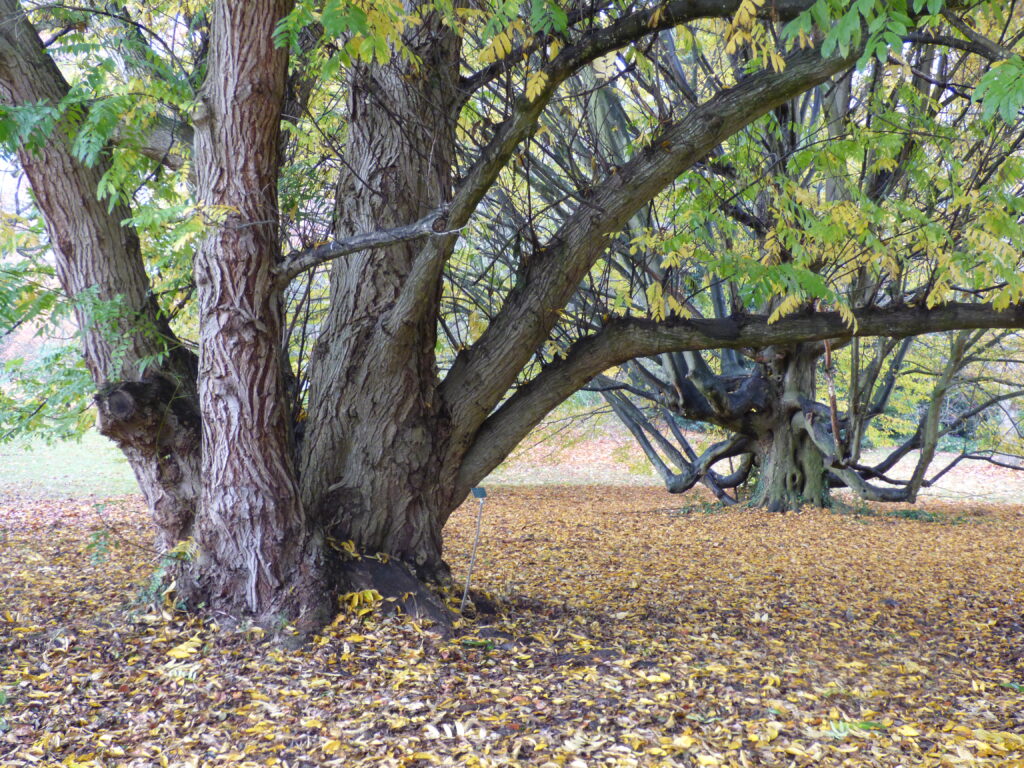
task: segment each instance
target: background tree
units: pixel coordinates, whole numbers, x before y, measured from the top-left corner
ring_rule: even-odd
[[[809,90],[733,136],[632,218],[576,296],[547,353],[549,359],[619,314],[642,313],[656,320],[673,315],[713,318],[762,313],[771,320],[829,305],[849,314],[855,309],[969,300],[1009,302],[1020,279],[1020,122],[992,124],[960,80],[983,83],[984,62],[1002,59],[1014,26],[979,12],[974,24],[1001,37],[993,42],[977,33],[937,55],[931,40],[948,40],[964,25],[947,13],[926,36],[913,35],[898,54],[873,60],[861,74],[852,72]],[[1016,335],[982,332],[956,332],[939,343],[895,337],[754,348],[675,352],[631,362],[594,383],[646,453],[669,489],[680,493],[703,481],[725,503],[736,501],[729,491],[756,478],[752,501],[776,510],[827,502],[830,487],[848,487],[862,499],[911,502],[934,478],[925,477],[940,438],[962,429],[967,421],[1003,405],[1004,427],[1022,392],[1008,371],[1019,365]],[[489,237],[491,258],[511,275],[522,249],[590,178],[594,165],[611,170],[628,161],[635,142],[672,114],[698,101],[724,77],[740,77],[759,54],[756,41],[716,48],[705,42],[718,30],[705,22],[666,32],[633,56],[608,57],[578,82],[562,110],[544,116],[544,129],[503,191]],[[891,453],[868,467],[862,455],[866,439],[883,435],[872,423],[891,413],[895,392],[913,410],[913,423]],[[986,451],[965,448],[958,457],[1007,462],[1019,450],[1014,440],[992,434]],[[680,426],[703,424],[727,437],[697,452]],[[477,288],[468,292],[470,321],[494,311],[494,303]],[[890,475],[895,463],[918,450],[912,477],[897,482]],[[909,370],[928,376],[930,386],[896,386]],[[713,465],[736,458],[724,477]],[[964,403],[956,417],[945,413],[955,399]]]
[[[782,348],[861,336],[1022,326],[1024,313],[1014,284],[993,304],[960,302],[925,308],[902,301],[775,317],[740,312],[713,319],[620,316],[567,339],[561,328],[565,310],[609,263],[606,254],[640,213],[720,153],[725,169],[735,145],[722,143],[765,115],[874,56],[932,29],[938,7],[890,2],[851,9],[829,2],[760,4],[685,0],[656,5],[605,3],[564,7],[542,1],[483,10],[442,4],[217,2],[204,6],[110,4],[90,11],[41,8],[29,18],[13,0],[0,0],[0,92],[4,93],[3,133],[30,180],[64,291],[76,304],[87,365],[97,386],[101,429],[123,447],[156,514],[162,544],[186,559],[176,582],[188,601],[231,616],[315,626],[332,610],[334,591],[369,586],[399,595],[414,592],[412,609],[426,610],[431,598],[415,584],[447,579],[440,532],[452,511],[546,413],[599,373],[628,359],[676,350]],[[665,31],[704,18],[718,20],[727,56],[748,45],[758,64],[721,70],[693,100],[666,110],[619,164],[591,166],[563,202],[528,232],[514,265],[492,289],[496,309],[442,370],[445,275],[474,269],[473,243],[491,213],[511,199],[532,222],[531,197],[507,192],[546,119],[560,113],[584,70],[618,50],[637,58]],[[989,78],[989,102],[1005,111],[1021,101],[1017,76]],[[801,355],[778,356],[779,373],[812,371]],[[789,44],[772,39],[773,22],[795,19]],[[96,323],[89,306],[103,308],[111,327]],[[1002,74],[1020,72],[1016,57],[1001,66]],[[946,50],[953,42],[937,36],[926,43]],[[794,274],[814,274],[806,258]],[[198,334],[199,360],[187,338]],[[561,345],[557,360],[543,351]]]

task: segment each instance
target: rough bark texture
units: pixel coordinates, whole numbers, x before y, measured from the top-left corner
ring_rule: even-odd
[[[195,266],[202,350],[198,394],[202,436],[202,508],[193,530],[200,554],[182,585],[189,598],[234,618],[291,619],[312,627],[329,616],[335,583],[405,596],[419,580],[445,580],[440,530],[455,505],[544,415],[602,370],[636,356],[686,349],[775,347],[798,350],[772,364],[776,402],[757,410],[750,436],[762,458],[763,503],[782,508],[824,493],[811,476],[823,477],[812,430],[794,432],[803,393],[813,390],[813,355],[800,353],[798,343],[852,334],[835,313],[808,313],[768,325],[764,317],[737,316],[711,321],[614,319],[504,400],[615,231],[671,182],[749,121],[851,65],[860,52],[823,59],[817,51],[795,52],[783,72],[759,71],[674,119],[615,171],[587,186],[552,238],[522,263],[515,288],[484,335],[460,355],[444,383],[439,383],[434,352],[441,271],[456,238],[447,234],[425,245],[409,241],[348,255],[332,264],[329,310],[312,356],[306,434],[296,458],[282,364],[282,280],[276,194],[286,52],[273,46],[270,34],[291,0],[216,0],[206,84],[195,119],[195,161],[199,201],[230,212],[200,247]],[[732,14],[738,2],[678,1],[584,28],[546,64],[547,83],[534,98],[508,98],[507,113],[453,192],[456,115],[460,106],[459,41],[423,1],[421,22],[406,31],[406,43],[420,61],[354,66],[350,72],[345,164],[336,199],[335,239],[409,225],[446,203],[450,227],[468,222],[561,84],[596,57],[690,17]],[[21,156],[49,225],[62,281],[71,296],[96,288],[104,301],[121,295],[129,317],[144,319],[149,334],[123,324],[112,338],[91,327],[84,346],[94,378],[127,378],[137,362],[162,350],[150,342],[166,331],[151,301],[135,235],[119,225],[127,210],[106,211],[94,198],[102,167],[86,169],[71,157],[65,132],[56,131],[40,153]],[[105,387],[99,397],[104,430],[125,444],[142,484],[176,493],[149,494],[151,505],[165,504],[166,545],[189,530],[198,456],[197,424],[193,387],[196,373],[188,356],[175,352],[140,382]],[[58,102],[67,87],[12,0],[0,0],[0,86],[10,103]],[[917,332],[992,324],[1024,326],[1024,306],[1001,312],[953,305],[932,310],[901,306],[859,314],[858,334]],[[329,570],[325,534],[388,557],[355,559]],[[411,610],[444,619],[441,604],[418,596]],[[479,75],[496,78],[506,65],[498,61]]]
[[[805,433],[795,429],[784,421],[780,421],[777,427],[763,437],[757,451],[760,462],[760,474],[749,504],[758,507],[763,507],[772,512],[795,510],[805,505],[817,507],[829,506],[828,484],[822,454]]]
[[[767,379],[772,390],[772,406],[766,416],[752,421],[759,431],[752,436],[760,467],[758,480],[750,504],[776,512],[797,509],[804,505],[823,506],[828,505],[828,487],[823,455],[807,433],[795,427],[794,422],[803,416],[802,405],[815,397],[816,362],[820,354],[815,345],[797,345],[793,348],[778,352],[775,360],[767,364],[768,372]]]
[[[274,46],[270,33],[291,5],[288,0],[263,0],[241,3],[226,1],[215,4],[209,71],[195,123],[199,200],[206,205],[229,206],[232,212],[204,241],[196,257],[195,272],[200,314],[200,401],[203,417],[202,506],[195,533],[200,554],[193,570],[196,578],[189,597],[233,616],[250,615],[265,624],[287,618],[312,626],[323,620],[332,603],[324,579],[319,533],[307,521],[299,497],[280,348],[282,333],[281,297],[275,286],[274,269],[279,252],[277,198],[278,132],[288,52]]]
[[[153,300],[134,230],[120,223],[131,214],[121,203],[110,208],[96,197],[97,185],[109,166],[105,157],[89,168],[72,155],[70,135],[76,126],[65,121],[35,150],[23,147],[18,154],[46,223],[60,285],[75,306],[85,362],[101,394],[97,397],[102,405],[112,391],[107,384],[138,378],[140,361],[149,360],[142,377],[163,383],[142,399],[124,392],[135,403],[130,409],[124,399],[118,400],[123,407],[100,408],[100,429],[122,446],[153,514],[160,546],[168,547],[189,535],[198,496],[199,437],[195,390],[195,357],[179,346]],[[57,106],[68,92],[68,85],[15,1],[0,0],[0,94],[7,105],[41,104]],[[115,323],[105,328],[93,320],[91,309],[97,303],[115,303],[120,310]]]
[[[117,443],[127,458],[144,493],[157,529],[157,543],[160,551],[168,551],[178,542],[191,536],[196,504],[200,496],[201,421],[194,393],[183,393],[177,385],[164,377],[139,381],[124,381],[103,386],[95,396],[100,431]]]
[[[303,498],[334,538],[354,541],[362,551],[387,553],[407,563],[424,579],[445,580],[447,571],[441,558],[441,515],[447,513],[454,469],[444,461],[447,419],[439,404],[435,356],[436,308],[440,292],[439,272],[414,311],[406,311],[402,292],[422,246],[406,243],[353,254],[333,263],[331,275],[331,308],[312,358],[309,415],[302,467]],[[339,183],[336,204],[336,238],[396,226],[420,219],[450,198],[456,112],[459,40],[429,11],[410,46],[423,59],[418,71],[398,59],[387,66],[355,66],[349,84],[349,133],[346,150],[350,165]]]

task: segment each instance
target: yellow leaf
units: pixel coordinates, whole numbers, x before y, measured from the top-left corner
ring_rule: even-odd
[[[440,762],[439,758],[434,754],[429,752],[415,752],[403,758],[403,763],[413,762],[419,760],[425,760],[435,764]]]
[[[650,683],[665,683],[670,682],[672,678],[670,674],[666,672],[661,672],[644,676],[645,680]]]
[[[592,64],[595,74],[599,79],[608,80],[612,78],[616,71],[615,66],[617,52],[613,51],[603,56],[597,58],[593,60]]]
[[[340,750],[341,746],[340,740],[334,739],[329,739],[321,747],[322,751],[328,754],[336,754]]]
[[[180,541],[170,550],[165,555],[180,560],[191,561],[195,560],[199,552],[198,546],[192,538],[188,538]]]
[[[768,324],[772,324],[797,310],[803,304],[804,300],[802,296],[798,293],[792,293],[782,300],[778,307],[771,313],[768,320]]]
[[[509,30],[505,30],[491,39],[489,43],[480,54],[480,64],[488,64],[496,61],[502,59],[510,53],[512,49],[512,42]]]
[[[534,101],[543,91],[548,81],[548,76],[546,72],[540,71],[530,73],[527,80],[526,91],[526,96],[529,101]]]
[[[989,731],[982,729],[977,729],[973,731],[973,736],[977,739],[1004,749],[1008,749],[1019,750],[1024,748],[1024,736],[1008,732],[1001,732]]]
[[[175,659],[185,659],[198,652],[201,645],[201,641],[198,634],[188,640],[169,650],[166,654]]]

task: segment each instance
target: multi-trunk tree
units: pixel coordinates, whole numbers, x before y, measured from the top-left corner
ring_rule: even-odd
[[[184,558],[176,583],[187,601],[230,616],[317,626],[333,610],[335,593],[359,584],[402,593],[416,581],[445,581],[441,530],[452,511],[546,413],[600,373],[631,358],[679,350],[792,348],[865,336],[1024,326],[1024,307],[978,303],[846,305],[775,318],[734,308],[715,318],[618,316],[584,329],[553,357],[545,351],[562,341],[561,320],[637,216],[696,168],[732,151],[730,137],[816,86],[869,76],[866,69],[850,75],[862,53],[883,59],[910,40],[942,50],[997,45],[951,13],[962,28],[937,34],[937,3],[880,2],[870,9],[826,2],[703,2],[495,5],[361,3],[217,0],[210,5],[110,3],[93,10],[30,7],[0,0],[0,89],[4,102],[3,136],[23,167],[45,226],[58,280],[76,307],[88,369],[96,385],[101,430],[124,448],[153,512],[160,542]],[[511,201],[531,221],[532,196],[507,193],[547,123],[595,64],[627,80],[662,33],[705,18],[725,37],[725,56],[746,56],[746,66],[720,70],[692,100],[669,104],[614,164],[591,163],[521,242],[512,270],[488,290],[496,310],[445,360],[446,299],[486,255],[473,244],[492,213]],[[990,79],[991,104],[1014,105],[1016,77]],[[794,19],[785,41],[773,38],[778,23]],[[1003,74],[1019,72],[1015,57]]]

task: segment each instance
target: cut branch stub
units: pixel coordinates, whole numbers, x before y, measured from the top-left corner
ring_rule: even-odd
[[[170,550],[177,542],[189,537],[199,497],[201,437],[201,420],[193,395],[182,393],[174,383],[164,378],[106,384],[94,397],[98,410],[98,426],[101,433],[115,441],[127,457],[152,513],[158,532],[158,545],[162,551]]]
[[[200,417],[194,403],[190,403],[188,398],[179,394],[175,385],[163,378],[137,380],[105,384],[94,397],[100,414],[99,425],[101,433],[119,442],[127,437],[126,431],[141,427],[156,429],[167,423],[170,416],[183,426],[199,435]]]
[[[125,391],[121,390],[116,390],[109,395],[104,402],[112,418],[122,422],[129,420],[135,412],[135,402],[133,397]],[[99,402],[99,395],[96,400]]]

